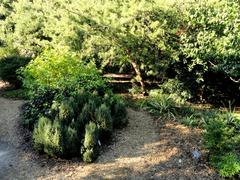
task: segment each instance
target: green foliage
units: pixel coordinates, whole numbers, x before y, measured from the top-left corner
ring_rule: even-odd
[[[63,129],[63,147],[66,158],[67,157],[71,156],[70,157],[78,155],[80,155],[81,140],[81,136],[78,135],[78,132],[76,128],[77,127],[65,126]]]
[[[120,128],[126,126],[128,122],[126,115],[127,114],[126,105],[123,101],[124,100],[117,100],[116,97],[113,105],[114,109],[112,110],[113,122],[113,126],[116,128]]]
[[[169,80],[163,83],[164,84],[159,85],[159,89],[158,89],[154,91],[156,92],[152,91],[149,93],[153,95],[154,93],[157,94],[170,94],[172,98],[176,101],[176,103],[180,104],[184,104],[187,100],[191,99],[191,95],[189,91],[185,88],[183,83],[176,79],[167,79]]]
[[[90,122],[90,123],[86,125],[85,133],[84,146],[85,152],[83,154],[83,159],[84,161],[89,163],[94,161],[97,156],[98,151],[97,148],[97,143],[99,139],[99,132],[98,128],[96,124],[92,122]]]
[[[53,104],[55,104],[53,101],[56,93],[55,91],[45,90],[39,90],[35,95],[30,101],[23,106],[23,125],[31,130],[33,130],[34,126],[38,121],[39,118],[43,116],[49,115],[52,113],[53,107],[51,110],[51,106],[55,107],[54,109],[56,110],[56,106]]]
[[[239,18],[239,4],[237,1],[219,0],[204,0],[197,2],[193,2],[185,5],[185,8],[182,12],[182,24],[179,29],[180,43],[180,49],[179,50],[181,54],[179,59],[175,65],[174,69],[176,69],[178,78],[190,89],[193,96],[201,100],[205,99],[214,102],[221,101],[225,98],[230,96],[235,98],[238,97],[239,91],[239,85],[235,84],[231,79],[236,80],[240,79],[239,68],[240,60],[239,47],[239,39],[240,41],[239,32],[240,27]],[[227,84],[228,88],[221,88]],[[238,93],[233,94],[234,90]]]
[[[235,118],[232,114],[226,113],[225,114],[221,114],[209,120],[206,125],[206,131],[204,135],[204,138],[206,147],[210,152],[210,160],[213,166],[215,166],[219,171],[222,176],[229,177],[239,174],[240,170],[240,138],[239,129],[240,119]]]
[[[28,95],[27,90],[22,88],[23,89],[15,89],[5,90],[2,94],[3,97],[15,99],[19,99],[23,100],[22,99],[26,100],[28,99]]]
[[[60,104],[59,108],[59,112],[58,116],[60,121],[64,121],[61,123],[65,124],[69,124],[69,121],[70,123],[73,118],[74,120],[74,116],[75,110],[73,105],[71,101],[72,100],[67,99],[69,100],[65,100]]]
[[[93,162],[96,158],[96,154],[93,149],[94,148],[89,148],[91,149],[88,149],[84,152],[83,157],[83,161],[89,163]]]
[[[62,93],[62,91],[49,91],[45,90],[38,93],[29,103],[25,105],[23,115],[23,124],[32,130],[33,128],[33,140],[35,148],[39,151],[47,154],[51,156],[58,156],[66,158],[78,156],[82,156],[84,161],[91,162],[97,158],[100,140],[109,141],[110,136],[113,132],[113,128],[123,127],[126,123],[126,110],[124,104],[111,93],[102,97],[95,93],[87,92],[83,90],[78,92],[70,93]],[[120,109],[122,113],[118,118],[118,123],[113,125],[113,121],[120,112]],[[116,109],[115,104],[121,104],[121,108]]]
[[[57,155],[61,155],[63,150],[62,148],[61,139],[62,138],[61,133],[61,129],[60,125],[57,120],[53,122],[49,119],[44,117],[41,117],[38,122],[37,126],[34,128],[33,135],[34,146],[38,151],[47,153],[49,155],[53,156]]]
[[[97,145],[98,137],[98,128],[95,123],[91,122],[90,123],[86,125],[85,133],[84,146],[85,148],[89,149],[93,148]]]
[[[236,154],[232,153],[228,153],[228,154],[219,157],[221,158],[216,158],[219,160],[214,162],[217,164],[215,164],[219,170],[220,174],[224,177],[231,177],[235,175],[238,175],[240,171],[240,159]]]
[[[17,55],[13,55],[11,56],[3,57],[1,58],[0,56],[0,78],[3,80],[8,82],[12,84],[17,88],[21,86],[22,84],[21,80],[19,80],[17,72],[18,70],[19,69],[26,66],[30,60],[30,58],[22,57]]]
[[[98,72],[95,67],[92,63],[86,64],[82,63],[77,57],[72,56],[68,54],[60,54],[53,50],[51,51],[46,51],[29,64],[23,71],[22,73],[24,77],[23,82],[25,87],[33,91],[37,88],[41,88],[43,89],[48,88],[55,89],[63,91],[66,90],[77,91],[81,89],[90,90],[96,89],[102,87],[100,88],[105,88],[105,83]]]
[[[113,121],[111,116],[111,112],[110,108],[105,105],[107,104],[102,104],[96,111],[95,113],[96,121],[100,129],[107,132],[111,132],[113,129]]]
[[[176,111],[176,107],[177,105],[173,98],[169,95],[165,94],[157,94],[159,95],[154,95],[149,97],[143,105],[149,112],[154,114],[157,115],[162,115],[167,117],[168,118],[175,117]]]

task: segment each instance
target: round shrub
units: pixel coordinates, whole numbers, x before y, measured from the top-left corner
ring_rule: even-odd
[[[94,64],[92,63],[83,63],[80,58],[66,52],[59,52],[55,50],[46,50],[40,55],[30,63],[28,65],[22,72],[23,78],[24,76],[23,82],[25,87],[33,91],[34,92],[36,88],[48,88],[55,89],[59,90],[63,92],[67,90],[71,92],[83,89],[87,90],[91,90],[95,89],[99,87],[105,87],[105,81],[101,77]]]

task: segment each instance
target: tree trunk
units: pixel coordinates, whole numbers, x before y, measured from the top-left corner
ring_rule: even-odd
[[[140,70],[137,65],[136,62],[132,61],[131,63],[136,73],[136,75],[139,77],[138,80],[139,78],[138,82],[139,82],[141,86],[141,90],[144,95],[145,93],[145,84],[142,78]]]

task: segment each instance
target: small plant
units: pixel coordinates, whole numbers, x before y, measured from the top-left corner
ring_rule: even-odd
[[[220,173],[223,177],[231,177],[240,173],[240,156],[235,153],[231,152],[223,155],[217,155],[219,156],[211,159],[213,165],[216,166]]]
[[[106,106],[106,104],[102,104],[96,111],[95,113],[96,121],[100,129],[106,132],[112,132],[113,128],[113,121],[111,116],[111,112],[109,108],[109,107]]]
[[[85,133],[84,146],[85,152],[83,154],[83,160],[86,162],[93,162],[97,156],[98,151],[97,149],[99,137],[99,131],[95,123],[91,122],[90,123],[86,125]]]
[[[167,118],[174,117],[175,117],[176,112],[176,108],[177,106],[175,102],[171,97],[170,95],[164,94],[158,94],[160,95],[149,97],[151,98],[147,99],[146,104],[143,106],[147,106],[145,108],[151,113],[158,115],[163,115],[167,117]]]
[[[33,132],[33,136],[34,146],[38,151],[43,152],[51,156],[62,155],[63,151],[62,142],[61,143],[62,138],[61,133],[61,128],[59,122],[57,121],[52,122],[50,119],[43,117],[41,117],[38,122]]]
[[[205,127],[206,131],[204,135],[205,145],[208,150],[209,150],[210,154],[210,161],[213,166],[217,168],[222,176],[227,177],[231,177],[240,173],[240,139],[239,126],[240,120],[236,118],[231,113],[223,113],[219,115],[208,120]]]
[[[181,123],[182,123],[187,126],[195,127],[199,125],[199,119],[195,117],[194,113],[193,115],[184,117],[181,119]]]

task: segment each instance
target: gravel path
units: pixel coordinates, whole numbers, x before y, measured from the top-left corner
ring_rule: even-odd
[[[9,100],[4,98],[0,98],[0,179],[32,179],[37,176],[42,174],[44,170],[38,163],[33,160],[33,154],[25,150],[25,144],[21,134],[19,130],[19,120],[20,108],[24,102],[17,100]]]
[[[195,146],[201,149],[201,130],[187,128],[175,122],[169,121],[163,122],[159,120],[154,120],[150,115],[143,111],[137,111],[132,109],[128,109],[129,125],[122,130],[115,131],[113,141],[110,145],[103,147],[101,154],[95,163],[89,164],[85,164],[76,159],[71,160],[49,159],[43,156],[37,155],[29,146],[22,137],[21,129],[19,125],[20,106],[25,102],[17,100],[11,100],[0,97],[0,179],[93,179],[219,179],[212,169],[205,165],[204,157],[200,162],[194,162],[190,155]]]

